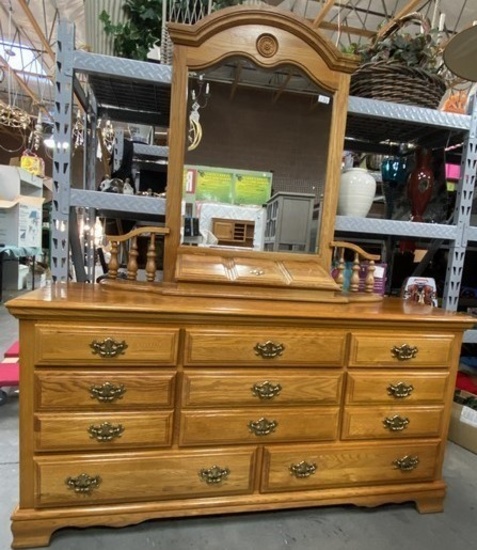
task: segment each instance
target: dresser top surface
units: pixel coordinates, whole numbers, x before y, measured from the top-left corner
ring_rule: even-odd
[[[419,322],[451,325],[455,328],[471,328],[476,320],[465,314],[449,312],[438,308],[405,302],[397,298],[386,298],[379,302],[361,303],[319,303],[298,301],[264,300],[236,298],[214,298],[164,295],[151,292],[132,292],[127,290],[115,289],[98,284],[76,283],[58,283],[29,292],[7,302],[6,306],[11,313],[19,318],[30,318],[54,316],[99,316],[106,313],[111,321],[120,311],[122,322],[127,318],[123,315],[150,317],[173,316],[179,318],[183,316],[200,318],[210,316],[228,318],[270,318],[270,320],[293,320],[301,321],[324,320],[337,324],[349,321],[368,323],[373,322]]]

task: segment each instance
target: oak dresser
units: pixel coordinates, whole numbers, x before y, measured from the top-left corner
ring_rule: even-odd
[[[473,325],[469,317],[390,299],[375,303],[329,304],[238,299],[205,299],[126,292],[96,285],[61,284],[31,292],[7,303],[8,310],[20,320],[21,378],[20,407],[20,503],[13,515],[13,548],[46,546],[55,530],[68,526],[121,526],[155,518],[265,510],[350,503],[365,506],[414,501],[420,513],[442,511],[446,485],[441,476],[451,404],[463,330]]]

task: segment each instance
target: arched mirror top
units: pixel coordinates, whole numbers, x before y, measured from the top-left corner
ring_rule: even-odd
[[[211,295],[271,297],[279,291],[294,299],[331,300],[339,288],[330,273],[334,230],[345,128],[350,75],[357,66],[356,57],[344,55],[308,21],[288,12],[267,6],[259,7],[237,6],[220,10],[192,25],[171,23],[168,27],[173,46],[173,69],[166,220],[170,233],[166,242],[164,281],[178,286],[178,292]],[[244,170],[248,185],[256,185],[259,176],[269,173],[272,184],[265,199],[253,203],[257,211],[244,213],[246,203],[235,198],[245,196]],[[206,196],[205,190],[218,189],[215,175],[205,184],[202,176],[211,168],[233,170],[230,195],[216,192]],[[200,122],[201,147],[191,150],[190,139],[195,103],[201,103]],[[199,228],[199,244],[184,238],[195,219]],[[236,216],[221,214],[230,203],[241,210]],[[210,100],[204,103],[196,100],[204,91],[208,94],[210,83]],[[280,226],[289,228],[289,237],[282,239]],[[205,242],[202,220],[208,236],[215,238]],[[254,199],[260,194],[249,192]]]
[[[245,6],[239,6],[222,9],[192,25],[173,23],[168,24],[169,34],[174,45],[188,46],[185,62],[190,70],[200,70],[217,64],[229,57],[237,56],[246,57],[259,67],[270,68],[282,65],[296,65],[310,78],[329,92],[336,92],[342,84],[339,73],[351,74],[357,68],[357,58],[341,52],[308,21],[288,12],[264,5],[255,9]]]

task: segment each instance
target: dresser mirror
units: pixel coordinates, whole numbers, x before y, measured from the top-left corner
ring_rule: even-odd
[[[206,294],[244,295],[267,297],[280,288],[306,299],[310,290],[313,300],[332,299],[338,287],[329,274],[343,145],[350,73],[356,68],[355,58],[342,54],[307,21],[288,12],[266,6],[252,8],[240,6],[221,10],[192,25],[170,24],[169,31],[174,47],[167,215],[167,224],[170,230],[165,247],[164,281],[175,285],[175,292]],[[269,196],[283,198],[277,208],[283,208],[283,227],[290,228],[293,220],[301,227],[307,221],[306,243],[296,244],[285,242],[275,247],[267,242],[267,210]],[[263,219],[255,226],[231,227],[229,221],[248,222],[242,211],[261,208]],[[287,217],[289,203],[287,195],[307,202]],[[268,195],[259,193],[250,184],[254,177],[264,192],[267,177],[272,180]],[[209,209],[207,230],[199,232],[198,221]],[[232,197],[226,192],[228,172],[234,172]],[[259,198],[246,199],[260,204],[243,204],[245,181],[250,186],[245,193]],[[205,185],[197,180],[210,170],[213,174]],[[235,235],[249,234],[238,245]],[[210,223],[219,220],[219,225],[212,231]]]
[[[332,94],[320,87],[298,68],[292,65],[282,65],[273,69],[259,67],[247,58],[237,56],[223,60],[218,66],[195,73],[189,73],[188,98],[189,133],[185,154],[186,180],[184,192],[185,209],[183,243],[209,247],[233,248],[275,252],[316,253],[321,243],[315,238],[319,233],[319,207],[324,195],[331,128]],[[194,234],[190,219],[195,219],[195,233],[200,227],[200,235]]]

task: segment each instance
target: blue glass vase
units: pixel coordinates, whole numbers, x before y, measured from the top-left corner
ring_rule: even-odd
[[[405,157],[386,157],[382,162],[381,167],[382,183],[382,187],[385,203],[385,217],[388,219],[392,219],[397,199],[405,192],[408,172],[408,159]]]

